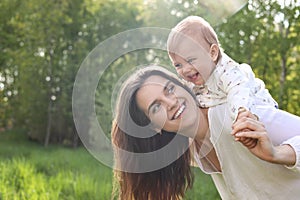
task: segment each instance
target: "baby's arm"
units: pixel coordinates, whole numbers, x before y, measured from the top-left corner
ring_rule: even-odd
[[[235,121],[238,115],[239,109],[241,107],[252,112],[252,113],[256,114],[255,107],[255,103],[254,99],[255,97],[253,91],[251,91],[251,87],[254,87],[256,83],[255,82],[254,75],[249,65],[243,64],[239,65],[235,62],[231,62],[226,66],[224,66],[224,70],[222,71],[219,70],[219,76],[222,84],[221,86],[223,90],[227,95],[227,101],[230,107],[231,118]]]

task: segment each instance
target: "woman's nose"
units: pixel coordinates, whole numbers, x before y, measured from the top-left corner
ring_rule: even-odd
[[[165,100],[168,110],[172,110],[175,106],[176,107],[178,101],[175,95],[173,94],[168,96],[167,96]]]

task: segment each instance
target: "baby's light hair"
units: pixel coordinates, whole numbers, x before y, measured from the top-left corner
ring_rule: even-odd
[[[209,47],[213,44],[219,45],[218,46],[220,50],[220,46],[218,38],[216,33],[210,24],[205,20],[201,17],[197,16],[190,16],[188,17],[187,17],[181,21],[174,27],[169,35],[167,43],[167,48],[169,55],[174,54],[178,48],[179,45],[183,38],[183,37],[190,40],[193,40],[204,49],[211,48]],[[221,55],[219,51],[219,56]]]

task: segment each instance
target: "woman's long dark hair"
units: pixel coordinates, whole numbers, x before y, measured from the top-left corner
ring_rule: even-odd
[[[150,128],[141,130],[133,129],[127,124],[134,123],[140,127],[148,127],[151,123],[143,111],[140,110],[136,101],[136,94],[139,89],[147,78],[151,76],[156,75],[163,77],[186,89],[193,95],[191,91],[184,85],[180,81],[174,74],[161,67],[154,66],[150,66],[139,70],[129,78],[123,85],[117,102],[115,111],[116,115],[112,127],[111,136],[115,154],[114,186],[113,191],[113,198],[117,197],[123,200],[174,200],[181,199],[184,195],[187,189],[192,187],[193,181],[193,175],[190,167],[191,159],[191,155],[187,146],[189,141],[187,137],[176,135],[176,133],[169,132],[162,130],[161,134],[155,132]],[[134,157],[124,157],[119,149],[137,153],[144,153],[156,151],[168,144],[175,136],[180,138],[177,140],[175,152],[178,156],[178,159],[165,167],[153,171],[137,173],[135,172],[128,172],[126,169],[140,165],[142,161]],[[150,134],[151,137],[135,137],[131,132],[136,132],[141,135]],[[165,152],[162,156],[167,158],[169,152]]]

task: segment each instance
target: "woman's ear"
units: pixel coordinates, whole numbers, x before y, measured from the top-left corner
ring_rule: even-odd
[[[154,131],[159,134],[162,135],[161,129],[157,128],[154,128]]]
[[[213,61],[213,62],[217,63],[219,55],[219,48],[217,44],[212,44],[210,48],[210,52],[209,52],[211,57]]]
[[[161,136],[162,132],[161,130],[163,129],[156,127],[158,126],[154,126],[156,125],[151,124],[152,127],[150,128],[153,130],[157,133],[159,133]]]

